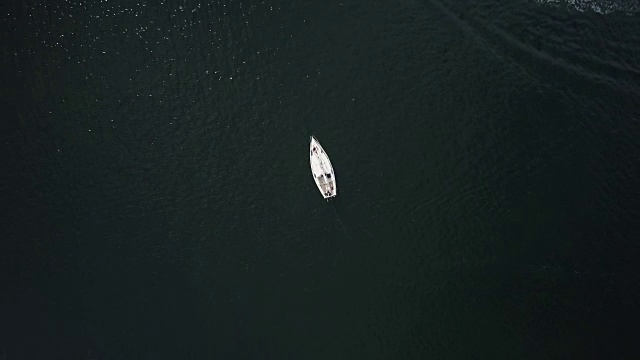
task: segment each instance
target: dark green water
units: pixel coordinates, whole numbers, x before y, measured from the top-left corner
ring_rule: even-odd
[[[221,1],[213,3],[187,1],[11,2],[2,11],[3,208],[1,265],[0,359],[158,359],[585,359],[637,358],[639,285],[640,149],[640,10],[637,1],[458,1],[454,0],[350,1]],[[339,196],[327,205],[312,181],[308,161],[309,134],[315,134],[332,158]]]

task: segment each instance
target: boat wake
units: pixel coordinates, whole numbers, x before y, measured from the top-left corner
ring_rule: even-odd
[[[554,6],[565,6],[570,9],[576,10],[582,12],[591,11],[603,14],[607,14],[615,12],[621,12],[629,15],[639,13],[640,11],[640,2],[637,0],[533,0],[534,2]]]
[[[547,41],[544,47],[537,46],[528,41],[524,40],[485,17],[480,16],[470,17],[462,17],[458,15],[459,9],[451,9],[439,0],[427,0],[430,4],[437,8],[483,48],[490,52],[499,59],[507,59],[511,66],[518,67],[527,77],[531,74],[533,66],[537,72],[541,64],[551,71],[563,75],[567,74],[579,80],[585,80],[591,83],[602,85],[617,91],[638,95],[637,80],[640,73],[634,64],[629,64],[618,59],[616,55],[617,43],[608,43],[609,49],[601,54],[576,55],[572,51],[569,55],[564,48],[568,41],[571,46],[580,46],[579,35],[573,38],[565,39],[555,43]],[[578,11],[596,11],[607,14],[616,11],[631,14],[640,13],[640,0],[624,0],[617,2],[609,0],[528,0],[546,6],[568,6]],[[546,34],[532,32],[533,36],[541,39],[545,38]],[[531,77],[532,81],[536,81],[535,77]],[[508,13],[513,13],[510,8]]]
[[[333,207],[335,212],[336,218],[342,229],[349,239],[349,240],[353,240],[354,237],[343,222],[335,204],[334,205]]]
[[[339,212],[337,208],[334,203],[334,209],[336,216],[337,219],[346,235],[348,236],[349,240],[353,240],[355,237],[349,227],[344,224],[342,220],[342,217]],[[375,239],[376,237],[369,231],[365,228],[354,223],[354,225],[359,227],[358,228],[359,232],[363,233],[371,239]]]

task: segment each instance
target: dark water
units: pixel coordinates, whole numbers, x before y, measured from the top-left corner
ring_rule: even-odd
[[[607,359],[638,358],[640,150],[640,8],[637,1],[458,1],[454,0],[350,1],[219,1],[140,1],[10,1],[2,10],[3,215],[1,264],[0,359],[55,358],[118,359],[139,358],[294,359]],[[316,135],[330,155],[336,172],[339,197],[326,204],[311,180],[307,154],[309,134]]]

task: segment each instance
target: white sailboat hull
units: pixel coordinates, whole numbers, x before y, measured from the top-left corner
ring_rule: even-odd
[[[334,170],[327,154],[314,136],[311,136],[310,145],[310,164],[313,178],[319,191],[325,199],[329,199],[337,195],[337,188]]]

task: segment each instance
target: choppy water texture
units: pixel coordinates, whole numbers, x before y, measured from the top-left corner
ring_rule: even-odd
[[[634,14],[640,11],[640,3],[636,0],[533,0],[536,2],[542,4],[548,4],[558,6],[566,6],[569,10],[574,9],[580,11],[591,11],[602,14],[607,14],[615,12],[630,14]]]
[[[2,191],[5,210],[1,267],[11,280],[3,292],[1,358],[436,359],[532,359],[637,358],[633,327],[637,325],[638,283],[640,24],[637,1],[474,1],[439,0],[294,2],[225,0],[210,3],[189,1],[10,2],[2,12],[3,42],[3,152],[8,166]],[[308,164],[308,135],[315,134],[331,157],[340,190],[337,200],[327,204],[314,186]]]

